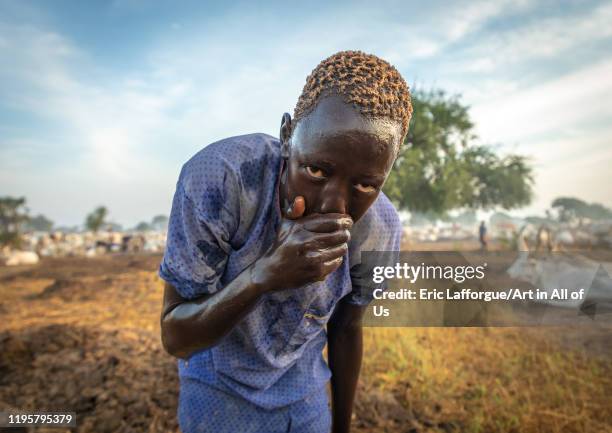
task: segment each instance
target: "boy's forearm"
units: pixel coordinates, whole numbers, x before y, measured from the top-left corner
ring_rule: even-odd
[[[209,348],[215,345],[241,321],[255,306],[265,291],[264,283],[252,277],[253,264],[222,289],[212,295],[206,295],[189,302],[183,302],[172,305],[163,313],[161,321],[162,335],[162,341],[165,348],[172,355],[181,358],[187,358],[196,351]]]
[[[346,433],[350,431],[350,426],[354,400],[362,360],[363,342],[361,323],[343,323],[340,319],[339,323],[331,323],[328,329],[328,361],[331,372],[332,406],[333,433]]]

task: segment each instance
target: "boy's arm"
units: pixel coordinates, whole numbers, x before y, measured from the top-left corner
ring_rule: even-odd
[[[185,299],[171,282],[167,282],[164,292],[164,302],[161,318],[161,332],[163,345],[167,352],[177,357],[188,358],[198,350],[207,349],[215,345],[247,314],[253,309],[263,293],[297,287],[322,280],[339,266],[348,248],[347,243],[350,237],[348,230],[352,225],[352,220],[340,214],[313,214],[302,218],[303,206],[299,218],[295,220],[284,218],[278,231],[276,240],[267,252],[224,287],[212,293],[203,294],[193,299]]]
[[[340,301],[328,324],[328,362],[332,375],[331,381],[332,395],[332,433],[345,433],[349,432],[355,392],[360,370],[362,357],[362,317],[367,307],[355,305]]]
[[[176,357],[186,359],[195,351],[214,346],[226,334],[247,314],[252,310],[263,293],[265,285],[259,284],[252,277],[254,264],[239,275],[223,289],[213,294],[204,295],[197,299],[189,301],[181,297],[174,286],[166,281],[161,319],[161,338],[164,349],[170,354]]]

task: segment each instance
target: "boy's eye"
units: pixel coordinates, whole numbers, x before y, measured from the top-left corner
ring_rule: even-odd
[[[376,191],[376,189],[374,186],[362,184],[360,183],[358,184],[356,184],[355,187],[358,191],[366,193],[371,193]]]
[[[325,173],[320,169],[316,167],[310,166],[306,166],[306,170],[309,175],[313,177],[318,179],[323,178],[325,177]]]

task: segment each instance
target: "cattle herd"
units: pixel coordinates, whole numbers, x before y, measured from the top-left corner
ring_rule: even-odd
[[[20,249],[4,247],[0,250],[0,265],[12,266],[17,265],[35,264],[43,257],[94,257],[111,253],[162,253],[165,247],[166,235],[165,231],[145,231],[53,232],[29,232],[22,235]],[[508,244],[508,248],[520,250],[546,248],[550,251],[578,248],[597,248],[612,249],[612,222],[608,221],[573,226],[567,225],[503,224],[491,225],[490,236],[495,240],[514,240]],[[407,224],[404,230],[404,240],[410,243],[415,242],[424,243],[450,241],[462,241],[476,239],[476,229],[456,224],[432,224],[413,226]]]
[[[20,248],[15,250],[5,246],[0,252],[0,262],[7,266],[31,264],[35,264],[43,257],[69,257],[73,256],[92,257],[112,253],[158,253],[164,251],[166,236],[166,231],[126,232],[110,231],[90,232],[71,232],[67,233],[58,231],[56,232],[32,232],[26,233],[22,236]]]

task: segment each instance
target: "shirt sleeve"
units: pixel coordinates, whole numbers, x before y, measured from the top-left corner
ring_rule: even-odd
[[[223,172],[223,164],[209,164],[205,167],[187,163],[181,171],[173,199],[164,255],[159,268],[159,277],[172,284],[183,298],[191,300],[203,295],[215,293],[222,288],[221,279],[231,251],[230,238],[235,227],[236,211],[228,208],[228,204],[235,203],[231,196],[235,192],[227,178],[232,178]]]
[[[375,266],[394,266],[398,259],[403,229],[397,212],[391,203],[384,197],[384,205],[375,210],[363,223],[365,235],[357,235],[360,245],[352,254],[350,272],[352,291],[345,296],[343,302],[360,306],[367,306],[372,302],[374,289],[387,290],[387,280],[377,284],[373,280],[373,271]]]

